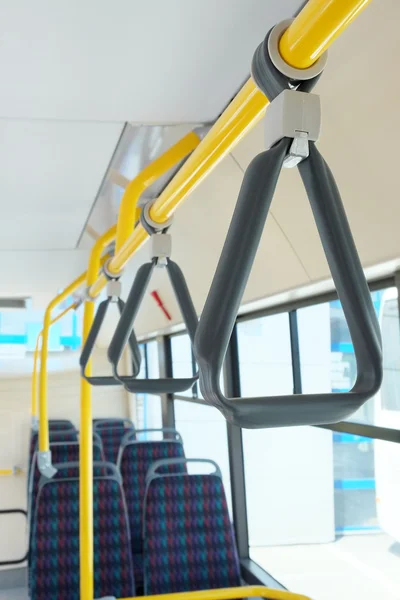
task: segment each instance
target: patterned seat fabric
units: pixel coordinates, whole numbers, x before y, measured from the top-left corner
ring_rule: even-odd
[[[56,430],[54,431],[50,429],[49,432],[49,442],[78,442],[78,433],[75,429],[61,430]],[[38,448],[38,432],[33,432],[31,436],[30,443],[29,455],[28,472],[28,483],[30,479],[30,474],[32,466],[33,457]]]
[[[47,481],[39,491],[32,542],[30,586],[31,592],[30,600],[80,600],[79,582],[79,479],[61,479]],[[135,590],[130,552],[129,530],[123,493],[120,483],[114,477],[94,478],[93,489],[94,531],[94,598],[109,596],[120,598],[135,596]]]
[[[93,419],[93,425],[95,430],[97,431],[102,428],[115,427],[133,427],[133,425],[129,419],[125,418],[119,418],[107,418]]]
[[[232,526],[229,517],[222,480],[217,475],[177,475],[154,478],[150,481],[145,499],[144,528],[144,563],[145,595],[241,586],[239,564]]]
[[[66,420],[58,419],[60,420],[53,419],[55,420],[51,419],[49,421],[49,430],[52,431],[57,431],[64,430],[75,429],[74,425],[73,424],[70,420]]]
[[[100,435],[103,445],[104,452],[106,461],[116,464],[122,439],[126,433],[131,431],[134,432],[134,427],[118,426],[113,426],[109,427],[101,427],[95,431]]]
[[[50,443],[50,448],[52,455],[52,464],[68,463],[73,462],[79,462],[79,442],[66,442],[64,443],[56,442],[54,443]],[[31,494],[29,499],[30,509],[29,514],[33,516],[38,490],[41,474],[34,459],[34,471],[32,475],[33,480],[30,485]],[[104,455],[102,447],[95,443],[93,445],[93,461],[104,461]]]
[[[127,444],[123,448],[119,464],[127,505],[129,522],[131,534],[133,560],[134,564],[136,584],[143,582],[142,559],[143,548],[142,543],[142,524],[143,506],[146,484],[146,476],[149,468],[156,460],[171,458],[184,458],[184,450],[181,442],[173,440],[145,441],[141,442],[135,441]],[[184,464],[163,468],[165,472],[186,472],[186,464]]]

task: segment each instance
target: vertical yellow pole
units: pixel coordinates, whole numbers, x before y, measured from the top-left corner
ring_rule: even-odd
[[[31,408],[32,426],[36,420],[37,422],[38,414],[38,378],[37,365],[39,356],[40,348],[40,343],[42,336],[42,330],[37,337],[36,345],[34,353],[33,367],[32,380],[32,387]]]
[[[80,493],[79,497],[80,509],[80,600],[94,600],[94,560],[93,537],[93,444],[92,403],[91,386],[85,379],[81,378],[80,397],[80,450],[79,454],[80,468]],[[87,288],[96,280],[102,262],[101,255],[103,251],[115,238],[117,228],[113,226],[95,242],[90,256],[86,279]],[[93,301],[85,301],[84,305],[82,345],[84,345],[91,328],[94,319],[95,307]],[[90,359],[86,368],[86,374],[90,376],[92,372],[92,363]]]
[[[39,400],[39,453],[49,452],[48,414],[47,397],[47,366],[48,352],[49,330],[52,323],[51,314],[54,308],[60,303],[68,297],[85,282],[86,272],[75,280],[62,292],[55,297],[49,304],[45,312],[42,333],[42,344],[40,358]],[[66,313],[64,311],[60,316]]]
[[[93,539],[93,487],[92,472],[93,466],[92,417],[91,386],[85,379],[81,378],[80,398],[80,497],[80,600],[94,600],[94,562]],[[86,301],[84,307],[82,344],[85,343],[94,318],[94,301]],[[90,360],[86,368],[86,372],[90,377],[92,369],[92,361]]]

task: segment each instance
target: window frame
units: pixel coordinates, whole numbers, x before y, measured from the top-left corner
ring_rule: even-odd
[[[250,558],[246,495],[243,438],[241,428],[226,422],[232,495],[233,519],[243,579],[249,584],[259,584],[282,590],[286,588]],[[224,383],[228,396],[233,397],[240,396],[240,377],[237,328],[238,323],[282,313],[288,313],[289,322],[294,394],[302,394],[301,368],[297,310],[338,299],[337,293],[333,291],[238,315],[227,351],[224,366]],[[400,443],[400,430],[350,421],[345,421],[335,424],[314,426],[324,429],[352,434],[379,440]],[[160,376],[172,376],[172,364],[171,339],[175,336],[187,333],[183,329],[170,335],[146,338],[139,342],[145,344],[156,339],[158,346]],[[175,427],[174,400],[204,404],[208,404],[198,396],[198,383],[192,389],[192,396],[161,394],[163,427]],[[397,287],[400,306],[400,270],[394,276],[373,280],[368,283],[371,292],[391,287]],[[192,350],[193,373],[197,372],[194,355]]]

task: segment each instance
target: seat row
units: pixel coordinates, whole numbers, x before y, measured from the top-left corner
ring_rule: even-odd
[[[212,473],[190,474],[188,469],[193,461],[210,465],[211,461],[195,461],[185,458],[182,440],[177,431],[163,430],[163,440],[139,439],[149,432],[135,431],[133,425],[101,420],[94,423],[94,477],[93,482],[95,597],[107,596],[126,597],[143,593],[152,594],[240,585],[238,560],[220,472],[215,463],[211,463]],[[50,442],[54,465],[58,468],[56,476],[50,480],[38,475],[34,455],[30,490],[32,521],[30,564],[30,587],[32,600],[46,600],[52,598],[74,600],[79,598],[79,448],[77,441],[59,442]],[[115,427],[113,435],[107,431],[106,439],[113,439],[114,453],[118,436],[120,441],[117,454],[117,465],[105,462],[102,429],[109,430]]]

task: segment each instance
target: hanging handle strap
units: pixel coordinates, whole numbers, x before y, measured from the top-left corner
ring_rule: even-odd
[[[80,358],[81,376],[92,385],[97,386],[105,386],[120,385],[124,382],[117,380],[114,376],[87,376],[85,371],[88,363],[91,358],[97,338],[102,326],[113,297],[109,297],[99,304],[93,323],[86,340]],[[139,346],[133,328],[126,339],[129,345],[131,360],[132,372],[135,377],[139,372],[141,364],[141,355]],[[125,303],[121,298],[117,298],[117,304],[121,316],[123,314]]]
[[[138,393],[158,394],[165,393],[175,394],[183,392],[192,387],[198,378],[197,374],[190,378],[167,378],[151,379],[123,378],[118,374],[118,364],[134,322],[155,266],[155,261],[141,265],[137,273],[123,311],[108,350],[108,358],[112,366],[115,378],[122,382],[128,391]],[[176,263],[167,258],[166,268],[189,335],[193,344],[198,321],[196,313],[183,273]]]
[[[272,148],[253,159],[246,172],[228,233],[212,284],[197,328],[194,349],[200,370],[200,385],[205,401],[217,407],[229,421],[242,427],[253,428],[334,423],[346,418],[378,391],[382,378],[382,357],[379,327],[368,288],[337,187],[331,172],[314,144],[310,143],[309,156],[298,165],[311,205],[326,256],[352,338],[357,366],[357,380],[349,392],[239,398],[226,398],[221,390],[219,382],[223,362],[245,288],[260,240],[280,172],[292,140],[284,138]]]

